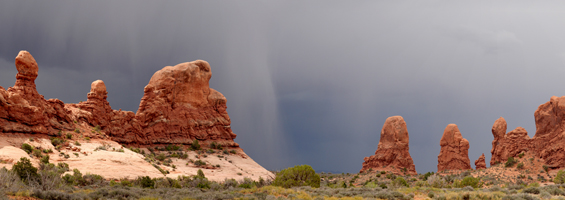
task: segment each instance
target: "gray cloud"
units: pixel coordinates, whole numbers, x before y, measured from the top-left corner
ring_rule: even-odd
[[[457,123],[463,135],[470,141],[469,157],[473,162],[483,152],[489,161],[492,136],[489,129],[499,116],[507,118],[509,130],[521,125],[533,136],[535,129],[533,114],[537,106],[549,100],[552,95],[562,96],[561,76],[565,71],[564,46],[565,25],[559,19],[565,18],[563,3],[544,3],[524,1],[501,2],[475,1],[467,3],[438,1],[414,2],[359,1],[353,2],[311,1],[261,2],[249,1],[227,2],[222,1],[158,2],[103,1],[71,3],[4,1],[0,4],[0,24],[2,28],[0,40],[0,85],[6,88],[14,84],[15,68],[12,61],[20,49],[31,51],[39,64],[38,91],[47,98],[58,98],[68,103],[85,100],[91,82],[97,79],[105,80],[109,93],[109,101],[114,109],[136,110],[144,88],[153,73],[165,66],[200,59],[211,62],[213,74],[210,85],[226,96],[233,129],[238,136],[236,140],[251,157],[268,169],[279,169],[298,164],[310,164],[316,169],[349,172],[360,170],[363,157],[372,155],[376,150],[382,125],[387,117],[400,114],[405,118],[410,136],[410,151],[419,172],[436,171],[439,142],[446,124]]]

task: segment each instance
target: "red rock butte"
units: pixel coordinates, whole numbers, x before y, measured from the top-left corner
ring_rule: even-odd
[[[370,169],[377,171],[389,171],[398,174],[406,174],[415,175],[416,174],[415,166],[409,152],[409,136],[406,124],[404,120],[401,116],[393,116],[386,119],[382,129],[379,143],[375,154],[369,157],[365,157],[360,173],[367,171]]]
[[[29,134],[42,134],[52,136],[58,136],[63,131],[71,131],[85,127],[95,127],[102,132],[91,136],[95,138],[108,138],[126,145],[139,146],[161,144],[190,144],[195,140],[201,141],[204,146],[209,143],[215,142],[229,148],[239,148],[238,144],[233,141],[236,137],[230,127],[231,122],[227,112],[226,99],[221,93],[209,87],[209,81],[212,75],[210,65],[205,61],[199,60],[165,67],[154,74],[145,88],[137,113],[129,111],[113,110],[107,100],[108,93],[104,81],[96,80],[91,85],[91,89],[87,96],[87,101],[75,104],[65,104],[57,99],[44,100],[44,96],[38,94],[34,80],[38,77],[38,64],[28,51],[21,51],[15,59],[15,64],[18,71],[15,85],[6,90],[0,86],[0,133]]]
[[[471,169],[470,162],[468,155],[469,143],[466,139],[462,137],[457,125],[453,124],[449,124],[445,129],[440,142],[441,150],[440,148],[440,153],[438,156],[438,172],[446,170],[466,170]]]

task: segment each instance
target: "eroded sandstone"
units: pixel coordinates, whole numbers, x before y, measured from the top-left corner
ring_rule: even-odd
[[[482,169],[486,169],[486,165],[484,153],[475,161],[475,164],[476,170]]]
[[[471,169],[470,162],[468,157],[469,141],[462,137],[462,136],[456,124],[449,124],[445,129],[442,137],[440,141],[440,147],[441,145],[440,153],[438,156],[438,172],[446,170],[464,170]]]
[[[375,154],[369,157],[365,157],[360,172],[363,172],[371,169],[379,171],[389,171],[398,174],[410,174],[415,175],[416,173],[415,166],[409,152],[409,136],[406,124],[404,120],[401,116],[393,116],[386,119],[382,129],[379,143]]]
[[[38,93],[34,82],[38,75],[38,66],[34,58],[26,51],[21,51],[15,59],[15,64],[18,71],[15,85],[6,90],[0,86],[0,131],[4,133],[15,133],[44,134],[54,136],[61,135],[61,132],[77,130],[78,133],[84,130],[89,137],[109,138],[122,144],[135,145],[191,144],[195,140],[200,140],[205,148],[208,143],[215,142],[225,147],[238,148],[238,144],[233,141],[236,136],[231,129],[231,121],[226,110],[226,98],[219,92],[209,87],[209,81],[212,74],[210,66],[206,61],[199,60],[165,67],[154,74],[146,87],[137,113],[129,111],[113,110],[107,100],[108,94],[105,83],[100,79],[92,82],[90,91],[87,95],[87,100],[76,104],[65,104],[57,99],[45,100],[43,96]]]

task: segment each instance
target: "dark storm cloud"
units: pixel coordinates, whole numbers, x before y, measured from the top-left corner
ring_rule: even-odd
[[[364,157],[374,154],[378,143],[380,130],[387,117],[400,114],[405,118],[410,136],[410,151],[419,172],[436,171],[439,141],[446,125],[455,122],[471,145],[469,156],[473,162],[483,152],[489,161],[492,136],[489,129],[499,116],[507,118],[509,130],[521,125],[533,136],[535,129],[533,114],[538,105],[548,101],[552,95],[563,96],[561,76],[565,71],[565,36],[563,5],[522,1],[503,2],[475,1],[468,3],[441,1],[415,2],[358,1],[352,2],[310,1],[260,2],[248,1],[226,2],[222,1],[152,2],[105,1],[70,3],[3,1],[0,5],[0,85],[6,88],[13,85],[15,72],[13,60],[19,50],[25,49],[31,52],[39,63],[40,73],[37,82],[39,92],[49,98],[58,98],[68,103],[85,100],[91,81],[104,79],[109,91],[109,101],[114,109],[136,110],[145,86],[154,72],[165,66],[200,59],[210,62],[213,73],[211,86],[224,94],[228,100],[228,108],[237,141],[252,158],[269,169],[279,169],[298,164],[310,164],[316,169],[350,172],[359,170]]]

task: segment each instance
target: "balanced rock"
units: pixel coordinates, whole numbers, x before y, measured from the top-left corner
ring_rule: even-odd
[[[451,170],[464,170],[471,169],[470,162],[468,157],[469,141],[462,137],[462,136],[456,124],[449,124],[445,129],[442,137],[440,141],[441,150],[438,156],[438,171]]]
[[[482,169],[486,169],[486,165],[484,153],[475,161],[476,170]]]
[[[360,172],[366,171],[370,169],[381,171],[390,171],[396,174],[409,174],[413,175],[416,174],[415,166],[409,152],[409,136],[406,124],[404,120],[401,116],[393,116],[386,119],[382,129],[379,144],[374,156],[365,157]]]

